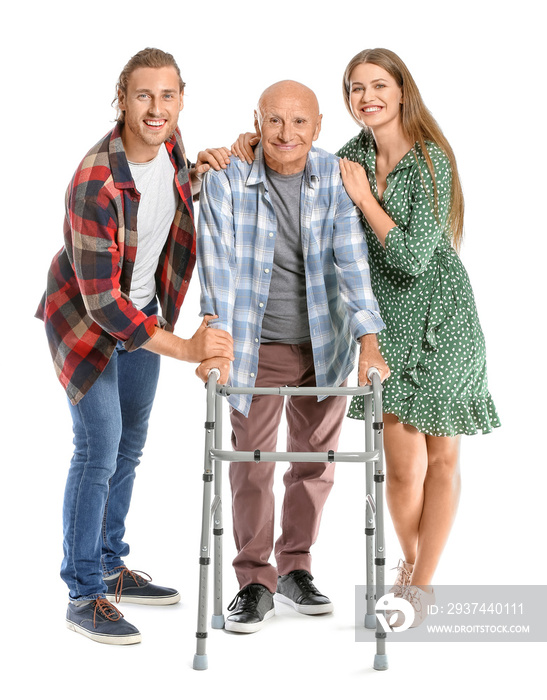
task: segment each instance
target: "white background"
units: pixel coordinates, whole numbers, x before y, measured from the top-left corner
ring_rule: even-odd
[[[2,521],[4,565],[2,637],[8,644],[3,684],[11,675],[18,685],[9,697],[41,696],[45,691],[60,699],[135,692],[152,698],[211,697],[234,691],[276,698],[303,691],[316,698],[373,696],[393,698],[511,697],[529,692],[539,679],[545,644],[511,643],[394,644],[388,649],[390,669],[382,674],[371,669],[375,645],[353,642],[353,593],[364,577],[364,506],[362,468],[340,464],[313,555],[316,583],[335,603],[335,615],[313,619],[282,609],[261,633],[244,637],[213,630],[209,640],[209,671],[200,673],[191,669],[195,641],[205,393],[192,368],[165,359],[145,454],[139,470],[128,524],[129,566],[150,572],[156,582],[179,587],[184,602],[170,610],[124,606],[126,617],[140,628],[144,641],[134,648],[112,648],[91,642],[64,629],[66,590],[58,575],[61,557],[61,505],[72,440],[67,401],[54,373],[41,323],[33,318],[51,257],[62,246],[63,192],[84,153],[113,126],[114,83],[129,57],[148,45],[174,53],[186,82],[185,107],[179,122],[190,159],[203,147],[230,144],[239,132],[251,128],[255,101],[264,87],[280,79],[299,79],[317,92],[324,118],[318,145],[333,152],[357,132],[342,102],[341,78],[349,58],[366,47],[387,46],[403,57],[456,153],[466,198],[466,236],[462,256],[471,278],[487,343],[490,387],[504,426],[490,435],[462,439],[463,492],[458,517],[435,579],[438,584],[545,584],[544,332],[545,70],[540,2],[462,1],[446,6],[433,0],[317,3],[135,2],[96,2],[21,2],[2,21],[2,243],[4,255],[2,370],[4,388]],[[228,488],[225,484],[225,603],[236,593]],[[199,288],[196,272],[177,330],[186,338],[197,328]],[[346,422],[340,449],[358,449],[361,438],[357,422]],[[389,521],[387,525],[388,568],[396,565],[400,553]]]

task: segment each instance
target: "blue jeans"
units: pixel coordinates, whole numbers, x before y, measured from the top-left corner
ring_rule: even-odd
[[[128,354],[119,342],[109,363],[93,385],[76,406],[69,404],[72,415],[75,447],[66,484],[63,508],[63,543],[64,557],[61,569],[61,577],[68,586],[71,599],[93,599],[104,596],[107,587],[102,579],[123,563],[122,558],[129,553],[129,546],[123,542],[125,531],[125,520],[130,504],[135,475],[146,439],[149,418],[154,399],[159,376],[160,356],[141,348]],[[149,315],[155,313],[156,301],[142,310]]]

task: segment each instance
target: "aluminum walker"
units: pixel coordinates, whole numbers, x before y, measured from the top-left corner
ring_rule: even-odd
[[[335,388],[315,387],[237,388],[216,384],[220,374],[216,368],[210,371],[206,387],[207,401],[206,408],[202,522],[199,561],[200,569],[196,651],[193,662],[193,669],[202,670],[208,669],[208,659],[206,651],[209,567],[211,563],[211,529],[214,539],[213,574],[214,579],[212,629],[224,628],[222,592],[222,461],[257,462],[361,462],[366,464],[366,611],[364,627],[376,630],[376,650],[373,666],[376,670],[388,669],[386,650],[386,633],[379,619],[385,611],[376,611],[375,604],[384,594],[385,551],[384,538],[384,477],[382,388],[378,369],[370,368],[369,375],[370,385],[355,388],[339,387]],[[365,411],[364,430],[366,452],[294,452],[228,451],[222,450],[222,399],[232,394],[275,395],[355,396],[363,394]]]

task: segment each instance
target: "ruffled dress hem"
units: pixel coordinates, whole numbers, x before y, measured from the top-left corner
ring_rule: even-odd
[[[441,405],[438,398],[424,393],[418,393],[409,397],[384,403],[383,408],[384,413],[394,414],[401,423],[411,425],[424,434],[442,437],[451,437],[459,435],[476,435],[480,430],[484,434],[490,433],[495,428],[501,425],[500,421],[490,394],[474,397],[464,400],[452,399]],[[364,420],[364,400],[362,396],[357,396],[352,400],[347,416],[354,419]],[[437,429],[431,429],[432,425],[441,426]]]

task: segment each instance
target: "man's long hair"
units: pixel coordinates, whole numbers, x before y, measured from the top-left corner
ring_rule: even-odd
[[[124,67],[119,77],[116,87],[116,96],[111,104],[117,109],[117,120],[119,124],[123,124],[125,117],[124,112],[119,109],[118,102],[118,96],[120,92],[125,96],[127,93],[127,87],[130,76],[135,70],[145,67],[152,68],[161,68],[171,66],[175,69],[179,78],[179,84],[180,92],[183,92],[185,84],[181,77],[180,70],[173,56],[170,54],[155,48],[145,48],[133,56]]]

